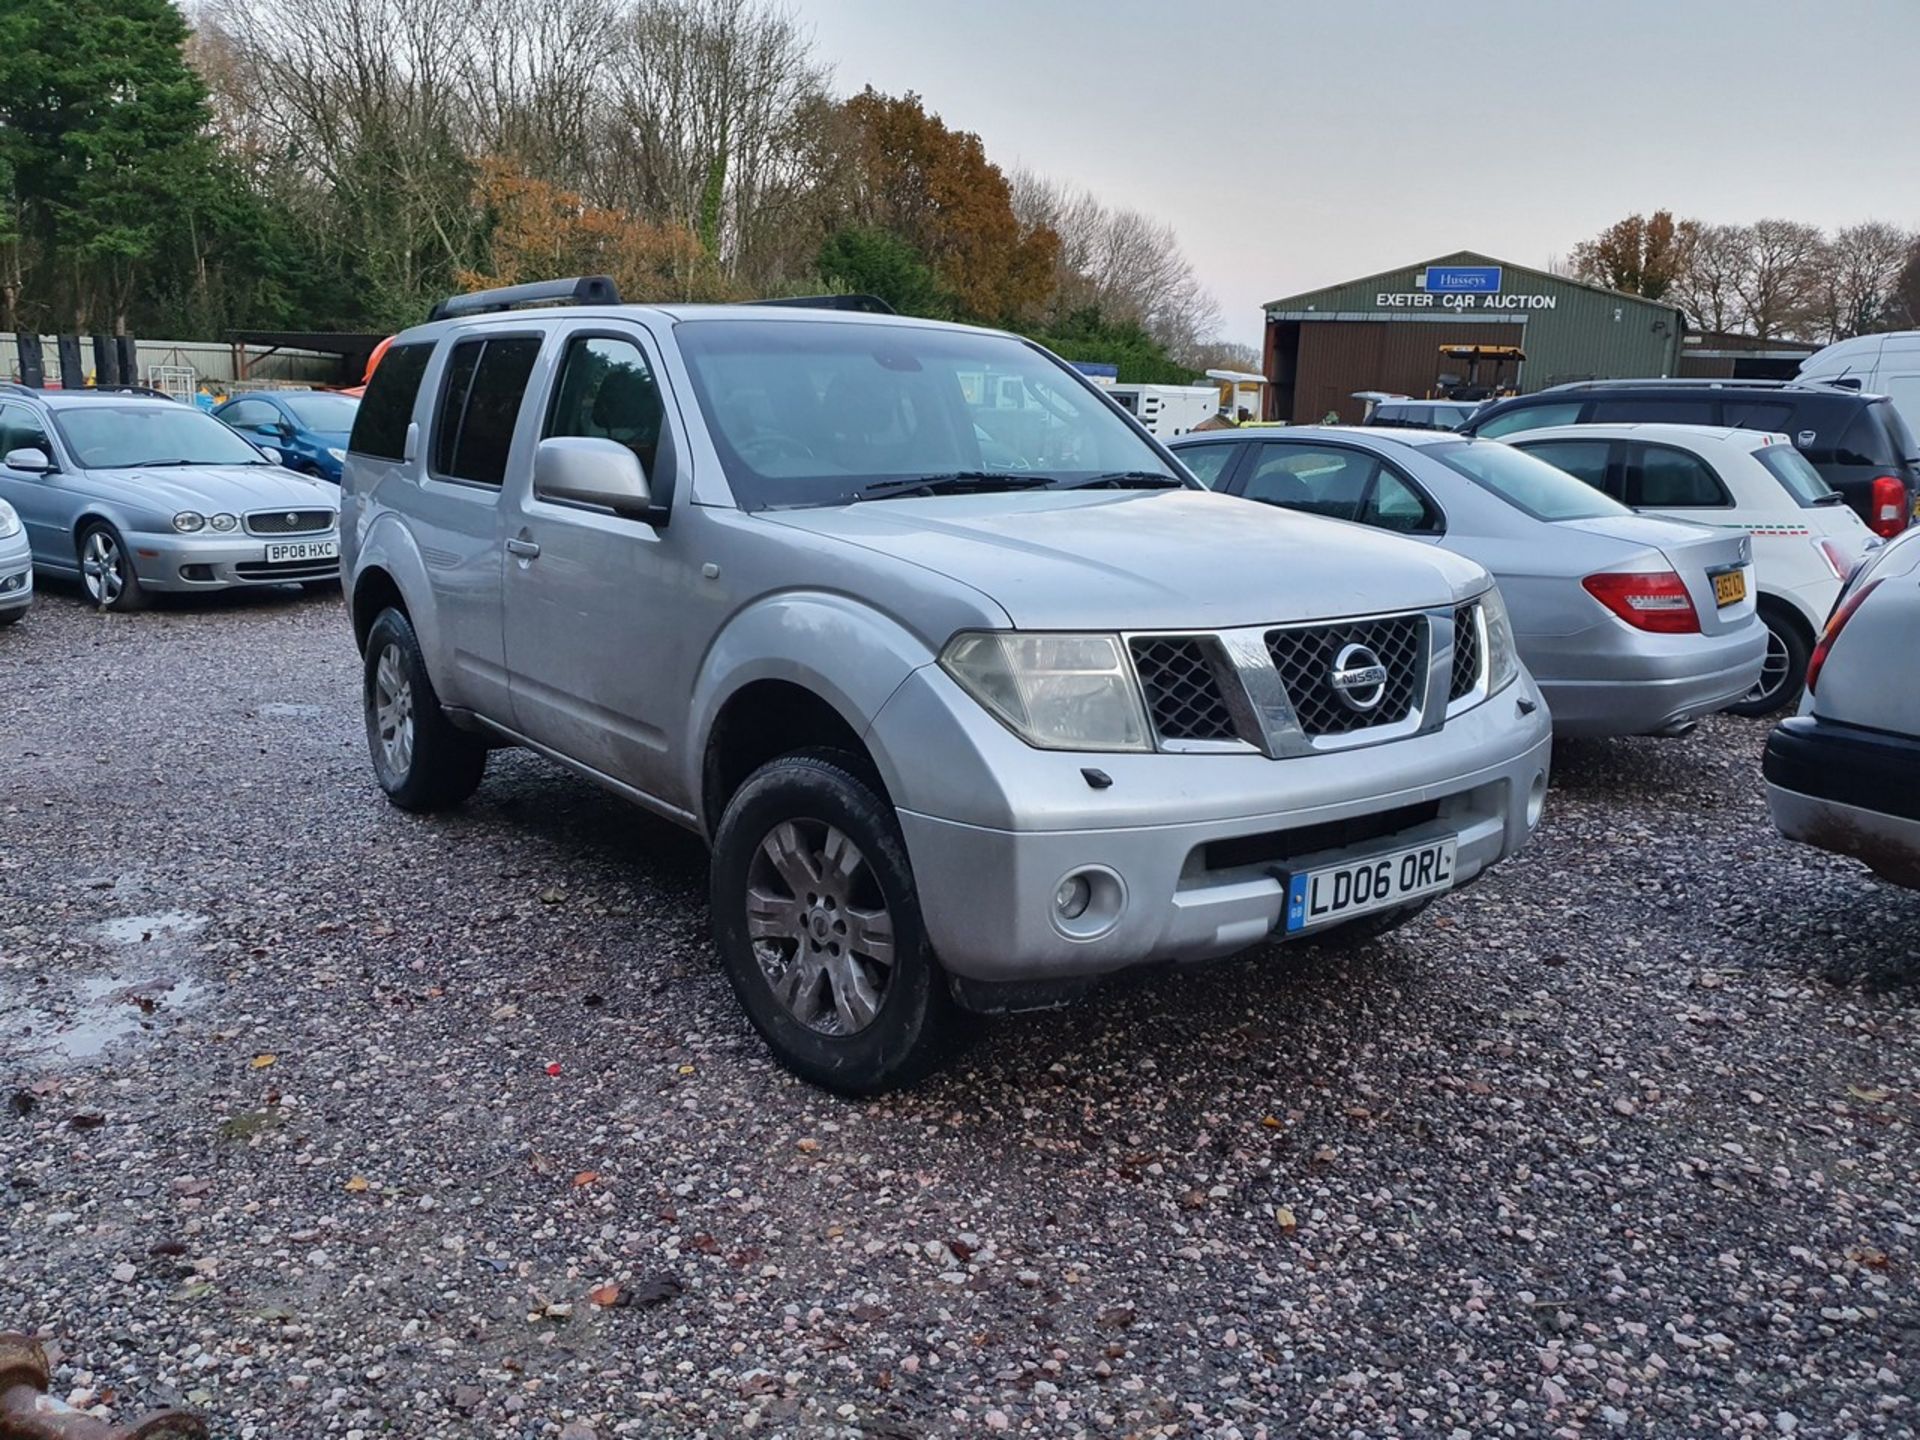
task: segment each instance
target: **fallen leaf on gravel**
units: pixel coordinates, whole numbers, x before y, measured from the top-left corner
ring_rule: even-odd
[[[820,1149],[818,1140],[810,1137],[801,1139],[796,1142],[796,1148],[804,1152],[811,1153]]]
[[[277,1063],[277,1056],[271,1053],[262,1053],[254,1056],[251,1062],[251,1068],[255,1070],[262,1070],[270,1067]]]
[[[640,1281],[630,1289],[629,1294],[634,1305],[651,1306],[661,1304],[678,1297],[683,1291],[684,1287],[678,1279],[669,1275],[657,1275]]]
[[[69,1117],[67,1123],[71,1129],[83,1131],[98,1129],[106,1124],[106,1116],[98,1112],[79,1112]]]
[[[1109,1327],[1122,1329],[1129,1328],[1135,1323],[1136,1313],[1132,1307],[1116,1306],[1101,1310],[1097,1318],[1101,1324]]]
[[[148,1254],[152,1257],[162,1258],[184,1256],[188,1251],[188,1247],[184,1242],[176,1240],[165,1240],[157,1243],[149,1248]]]
[[[541,892],[538,897],[541,903],[547,905],[557,905],[563,903],[566,898],[565,891],[557,887],[549,887]]]
[[[678,1066],[678,1073],[683,1076],[695,1074],[695,1066],[689,1063]]]
[[[1883,1102],[1890,1098],[1891,1092],[1885,1088],[1877,1087],[1866,1087],[1849,1084],[1848,1089],[1849,1094],[1859,1100],[1871,1103],[1878,1103]]]
[[[577,1188],[590,1186],[596,1183],[600,1178],[597,1172],[590,1170],[583,1170],[575,1174],[572,1184]]]
[[[553,1077],[559,1077],[562,1073],[562,1066],[557,1062],[549,1062],[545,1068],[546,1074]]]
[[[589,1301],[600,1308],[611,1308],[620,1303],[622,1296],[620,1288],[613,1284],[604,1284],[591,1290],[588,1295]]]
[[[1291,1233],[1297,1229],[1297,1220],[1292,1210],[1286,1206],[1277,1206],[1274,1211],[1274,1216],[1277,1224],[1285,1233]]]
[[[356,1175],[345,1182],[345,1189],[351,1193],[363,1193],[369,1189],[369,1183],[364,1176]]]
[[[1273,1129],[1281,1128],[1282,1123],[1280,1119],[1272,1114],[1268,1114],[1261,1119],[1261,1125],[1266,1128]]]

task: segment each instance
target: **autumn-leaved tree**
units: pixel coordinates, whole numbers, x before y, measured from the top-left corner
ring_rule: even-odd
[[[488,220],[485,269],[461,269],[455,278],[469,291],[561,276],[610,274],[624,301],[733,299],[726,281],[691,230],[678,224],[652,224],[620,210],[594,206],[549,182],[529,176],[505,159],[490,156],[477,166],[475,204]]]
[[[1570,257],[1574,277],[1626,293],[1656,300],[1666,297],[1687,264],[1687,253],[1698,229],[1696,222],[1676,222],[1670,210],[1658,210],[1648,217],[1635,213],[1607,227],[1600,235],[1576,245]]]
[[[890,98],[869,87],[843,105],[846,151],[842,173],[849,222],[859,227],[886,229],[900,236],[926,261],[963,316],[1012,324],[1036,313],[1052,288],[1057,238],[1049,229],[1023,226],[1013,210],[1008,180],[987,158],[977,135],[949,128],[913,94]]]

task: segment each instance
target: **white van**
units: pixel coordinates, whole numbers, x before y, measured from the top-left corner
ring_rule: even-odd
[[[1920,433],[1920,329],[1860,336],[1835,342],[1802,361],[1797,377],[1802,382],[1858,381],[1858,390],[1888,395],[1910,429]]]

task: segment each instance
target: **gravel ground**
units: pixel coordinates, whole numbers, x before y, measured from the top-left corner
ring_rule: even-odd
[[[1920,1421],[1920,1042],[1920,899],[1771,833],[1758,780],[1762,724],[1717,720],[1690,739],[1564,746],[1546,828],[1528,853],[1392,939],[1342,956],[1297,948],[1123,986],[1074,1010],[993,1023],[953,1070],[915,1093],[863,1105],[832,1100],[776,1070],[737,1012],[707,948],[701,847],[527,755],[506,754],[462,813],[424,821],[389,809],[372,785],[358,722],[356,663],[336,597],[258,596],[102,618],[56,590],[0,646],[7,762],[0,811],[0,1325],[38,1331],[57,1352],[57,1391],[117,1413],[185,1403],[229,1436],[1076,1436],[1913,1434]]]

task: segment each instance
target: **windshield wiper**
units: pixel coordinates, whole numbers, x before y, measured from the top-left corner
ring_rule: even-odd
[[[928,495],[975,493],[1043,488],[1053,484],[1048,477],[988,471],[959,471],[943,474],[880,481],[864,486],[861,498],[883,498],[918,493]]]
[[[1143,471],[1119,471],[1099,475],[1083,481],[1078,481],[1064,487],[1068,489],[1091,488],[1185,488],[1184,483],[1176,478],[1163,472]]]
[[[130,463],[122,468],[145,468],[180,467],[202,463],[197,461],[177,458],[154,458]]]

